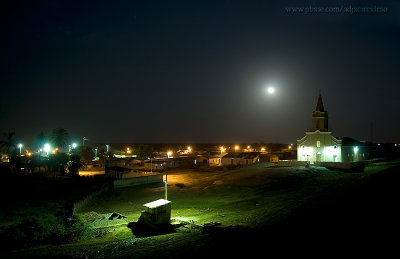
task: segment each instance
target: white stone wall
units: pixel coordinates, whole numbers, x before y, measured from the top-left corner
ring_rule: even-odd
[[[336,137],[331,136],[331,132],[322,132],[316,131],[314,132],[307,132],[305,137],[297,141],[297,161],[308,161],[313,162],[317,161],[324,162],[342,162],[341,140],[334,138]]]

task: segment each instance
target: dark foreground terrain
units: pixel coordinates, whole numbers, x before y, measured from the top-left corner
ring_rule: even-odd
[[[399,183],[400,177],[400,165],[362,179],[350,188],[338,195],[315,198],[301,206],[291,213],[289,217],[281,222],[271,227],[238,230],[232,229],[214,235],[203,249],[199,247],[199,251],[187,251],[201,257],[210,254],[236,256],[260,255],[265,259],[271,255],[280,256],[307,256],[319,258],[333,257],[344,257],[353,256],[357,258],[364,256],[369,256],[381,258],[397,257],[400,251],[399,240],[399,226],[400,214],[398,208],[400,193]]]
[[[171,186],[171,198],[174,202],[174,213],[184,215],[188,205],[191,215],[203,210],[204,218],[208,218],[212,213],[200,208],[205,203],[212,208],[212,202],[228,200],[227,214],[231,209],[235,213],[219,219],[231,222],[220,227],[210,228],[205,231],[201,228],[159,236],[139,238],[126,231],[126,226],[117,227],[114,232],[105,229],[106,235],[89,240],[85,236],[80,240],[68,244],[58,245],[46,245],[4,253],[1,257],[24,258],[52,258],[56,257],[67,258],[233,258],[241,257],[276,258],[285,256],[324,258],[328,257],[369,256],[382,258],[398,254],[397,242],[399,226],[398,222],[397,201],[400,192],[398,187],[400,167],[397,163],[381,164],[375,173],[358,173],[352,174],[316,169],[302,171],[297,169],[272,169],[257,167],[222,173],[187,173],[171,175],[171,185],[174,179],[184,182],[185,188]],[[114,206],[120,210],[134,208],[127,201],[138,199],[142,205],[141,196],[136,195],[143,192],[150,198],[159,195],[158,187],[140,190],[123,190],[117,195],[103,198],[87,206],[88,211],[101,211],[104,206]],[[283,217],[268,213],[256,224],[234,224],[249,216],[254,223],[254,215],[265,215],[257,213],[263,210],[263,200],[259,197],[264,197],[270,204],[285,204],[275,212],[286,211]],[[246,185],[233,188],[239,199],[232,192],[228,198],[220,194],[223,189],[234,187],[241,179],[247,179]],[[130,217],[129,211],[124,212],[131,221],[137,218],[136,208]],[[254,207],[253,201],[256,197],[261,205]],[[306,193],[311,193],[311,198],[303,199]],[[191,203],[185,203],[185,197],[189,197]],[[204,184],[213,186],[203,190]],[[374,164],[368,169],[374,171]],[[247,178],[251,173],[253,181]],[[248,196],[240,199],[242,193]],[[280,179],[271,183],[270,179]],[[291,202],[300,206],[290,206]],[[250,203],[245,200],[250,196]],[[290,189],[292,194],[286,195]],[[200,195],[208,193],[204,198]],[[132,191],[133,197],[128,197]],[[274,218],[279,220],[267,221]],[[240,217],[237,213],[245,215]],[[119,239],[118,233],[122,233]],[[298,200],[302,202],[292,202]]]

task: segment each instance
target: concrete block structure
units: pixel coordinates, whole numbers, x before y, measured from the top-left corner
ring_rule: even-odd
[[[146,225],[152,228],[159,228],[164,226],[168,226],[170,224],[171,212],[171,202],[167,200],[163,199],[160,199],[155,201],[145,204],[144,205],[145,210],[141,212],[141,214],[140,221]]]

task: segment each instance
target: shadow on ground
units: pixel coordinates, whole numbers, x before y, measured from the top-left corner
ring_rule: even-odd
[[[132,233],[137,237],[145,237],[161,235],[172,233],[174,233],[176,228],[180,226],[174,225],[168,225],[163,227],[155,228],[151,228],[144,224],[139,221],[137,222],[131,222],[126,226],[131,229]]]

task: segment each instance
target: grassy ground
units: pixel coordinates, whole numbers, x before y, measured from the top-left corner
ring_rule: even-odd
[[[205,172],[189,170],[173,171],[168,173],[168,199],[172,201],[172,217],[191,223],[185,227],[178,228],[174,233],[150,237],[135,237],[127,223],[137,221],[143,204],[164,197],[164,187],[159,185],[118,189],[113,194],[107,194],[89,204],[78,212],[90,228],[78,242],[57,246],[46,246],[6,254],[10,256],[33,255],[54,257],[62,256],[98,258],[111,257],[149,257],[174,255],[178,257],[188,253],[204,254],[204,250],[226,245],[222,240],[229,240],[229,246],[235,244],[239,246],[258,244],[259,238],[254,242],[246,242],[246,236],[251,237],[257,236],[261,233],[276,233],[277,226],[291,226],[310,225],[309,217],[322,224],[312,215],[317,215],[322,204],[331,204],[358,183],[374,176],[388,168],[395,166],[397,162],[371,164],[361,173],[351,173],[312,167],[275,168],[265,163],[234,170]],[[196,225],[200,226],[209,222],[219,222],[225,231],[212,235],[203,233]],[[128,220],[121,222],[98,224],[103,214],[117,212],[126,216]],[[299,232],[304,233],[307,229],[299,228]],[[321,213],[321,217],[330,218]],[[243,240],[239,244],[237,240]]]
[[[78,216],[73,216],[73,203],[81,199],[103,185],[104,180],[100,179],[99,180],[80,178],[47,178],[32,174],[10,174],[3,176],[1,184],[0,199],[2,206],[0,213],[0,244],[6,248],[2,250],[18,249],[35,246],[42,244],[58,244],[67,242],[72,240],[81,232],[84,227]]]

